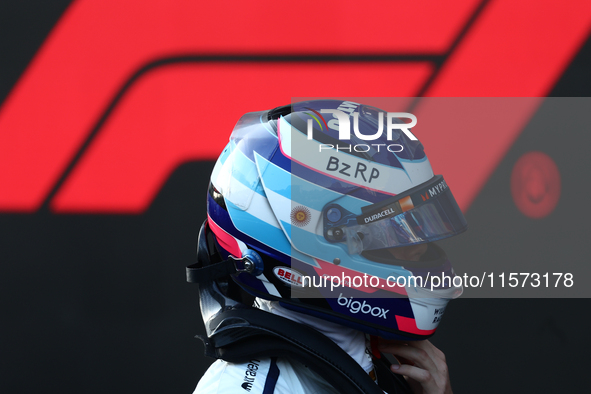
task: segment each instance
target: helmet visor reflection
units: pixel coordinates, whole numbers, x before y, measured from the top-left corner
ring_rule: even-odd
[[[351,215],[344,215],[350,218],[344,223],[331,221],[334,217],[335,210],[343,210],[336,204],[329,204],[324,208],[325,232],[325,238],[331,242],[346,242],[350,254],[359,254],[364,251],[411,245],[435,241],[456,235],[467,229],[467,223],[457,203],[442,176],[438,175],[427,182],[399,195],[379,203],[364,207],[361,215],[357,215],[354,220],[350,220]]]

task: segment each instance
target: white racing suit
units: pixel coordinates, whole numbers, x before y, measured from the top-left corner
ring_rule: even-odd
[[[327,381],[304,365],[296,361],[283,358],[266,358],[258,359],[254,358],[247,362],[239,364],[229,363],[219,359],[211,365],[199,382],[194,393],[203,394],[249,393],[254,394],[289,394],[338,393]],[[361,365],[363,369],[375,379],[374,369],[365,334],[359,331],[317,318],[285,309],[276,302],[258,299],[255,304],[258,308],[314,328],[332,340]]]

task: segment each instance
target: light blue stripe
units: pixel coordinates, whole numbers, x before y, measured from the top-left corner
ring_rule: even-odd
[[[258,154],[255,154],[255,159],[262,175],[265,187],[278,194],[290,200],[295,204],[301,204],[315,210],[320,211],[329,203],[338,199],[338,203],[346,209],[347,209],[360,215],[362,206],[369,205],[366,201],[350,196],[335,192],[298,177],[292,175],[288,172],[270,162]]]
[[[218,159],[218,161],[222,164],[224,163],[229,156],[232,150],[235,145],[231,140],[225,147]]]
[[[260,242],[286,255],[311,265],[316,265],[312,258],[297,251],[292,249],[291,245],[282,229],[273,226],[244,211],[240,210],[231,203],[227,202],[227,208],[233,223],[238,230],[246,234]]]
[[[233,152],[232,174],[233,181],[238,181],[245,186],[263,196],[265,196],[264,190],[259,179],[258,172],[255,163],[248,159],[241,150],[235,149],[234,154]]]
[[[264,158],[255,151],[255,156],[256,164],[261,175],[266,188],[291,200],[291,174],[275,165]]]
[[[285,254],[290,255],[291,253],[291,247],[282,229],[277,228],[238,208],[231,203],[227,202],[227,208],[233,223],[238,230],[263,243]]]

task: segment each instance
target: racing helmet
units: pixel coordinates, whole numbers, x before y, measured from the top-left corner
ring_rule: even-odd
[[[434,174],[421,144],[398,114],[389,114],[375,107],[343,100],[313,100],[243,115],[237,123],[213,170],[207,196],[207,219],[201,232],[200,248],[209,248],[204,254],[219,256],[216,261],[235,261],[235,267],[220,288],[238,298],[236,287],[252,296],[277,301],[283,307],[334,322],[388,339],[418,340],[427,338],[435,332],[449,300],[459,296],[463,290],[453,282],[454,271],[443,250],[433,242],[461,233],[467,229],[467,223],[443,177]],[[407,259],[408,254],[396,252],[416,247],[421,244],[421,256]],[[449,279],[433,281],[434,276]],[[414,115],[401,113],[415,121]]]

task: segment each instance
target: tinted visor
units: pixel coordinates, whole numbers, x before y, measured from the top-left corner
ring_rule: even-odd
[[[363,207],[361,215],[355,215],[334,203],[329,204],[323,209],[324,229],[324,236],[330,242],[346,242],[350,253],[357,254],[369,250],[374,250],[432,242],[459,234],[467,229],[467,223],[456,201],[442,176],[438,174],[429,181],[401,194],[388,199],[379,203]]]

